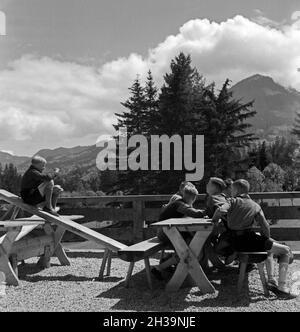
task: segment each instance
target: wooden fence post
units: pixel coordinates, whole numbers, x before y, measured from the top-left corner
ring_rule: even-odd
[[[134,209],[133,216],[133,235],[132,240],[134,244],[143,240],[143,231],[145,219],[144,216],[144,205],[145,207],[144,201],[140,200],[134,200],[133,203],[133,211]]]

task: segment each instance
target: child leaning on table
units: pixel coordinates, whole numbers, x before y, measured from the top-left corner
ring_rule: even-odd
[[[46,166],[46,160],[40,156],[36,155],[32,158],[31,165],[28,169],[24,174],[21,181],[21,190],[20,194],[24,202],[31,205],[37,205],[41,203],[45,203],[44,211],[50,213],[54,215],[59,215],[56,211],[56,205],[59,194],[64,190],[58,185],[54,185],[54,178],[58,175],[59,169],[55,169],[54,174],[44,174],[43,172]]]
[[[196,199],[198,192],[194,185],[187,184],[182,191],[182,197],[179,198],[168,204],[162,211],[158,220],[161,221],[173,218],[182,218],[187,217],[202,218],[206,211],[193,208],[193,204]],[[162,242],[170,244],[170,241],[161,228],[159,228],[157,235]],[[154,267],[151,271],[156,278],[162,280],[161,269],[158,267]],[[192,236],[191,232],[181,232],[182,236],[188,244],[191,240]],[[164,258],[164,262],[174,255],[170,254]],[[175,259],[173,264],[177,264],[177,260]]]
[[[287,299],[291,299],[297,297],[296,295],[291,293],[287,285],[287,276],[288,266],[292,259],[292,253],[288,246],[278,243],[270,238],[270,227],[264,216],[261,206],[252,200],[248,194],[250,187],[248,181],[241,179],[234,182],[232,188],[232,194],[233,198],[229,198],[227,202],[217,209],[213,217],[213,222],[218,222],[221,217],[227,216],[228,227],[231,231],[232,235],[232,242],[236,251],[245,252],[268,252],[268,258],[266,261],[268,280],[268,287],[272,292],[281,297]],[[274,278],[273,254],[278,257],[279,267],[279,271],[278,286]],[[253,228],[255,221],[260,227],[260,233],[257,233]]]
[[[164,208],[166,207],[170,204],[179,199],[182,199],[183,195],[184,189],[186,186],[195,187],[191,182],[186,181],[182,181],[180,184],[178,191],[173,195],[172,196],[167,204],[163,206]]]
[[[161,221],[173,218],[193,217],[194,218],[203,218],[206,212],[203,210],[193,208],[193,203],[195,202],[198,192],[194,185],[189,185],[189,184],[184,187],[182,194],[182,197],[177,199],[171,203],[166,206],[161,213],[159,217],[159,221]],[[160,229],[157,235],[160,240],[165,242],[169,241],[164,232]]]

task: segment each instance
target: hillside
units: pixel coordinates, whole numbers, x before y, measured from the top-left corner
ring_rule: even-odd
[[[277,135],[286,135],[293,123],[296,112],[300,111],[300,93],[294,89],[286,88],[276,82],[270,77],[257,74],[241,81],[234,85],[231,89],[234,97],[246,101],[254,100],[254,107],[258,114],[251,120],[256,132],[262,137],[271,139]]]

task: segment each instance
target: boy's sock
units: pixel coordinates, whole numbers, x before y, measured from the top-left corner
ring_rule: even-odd
[[[267,275],[268,279],[268,282],[271,283],[276,284],[276,281],[274,277],[274,262],[273,255],[269,255],[265,262],[266,266]]]
[[[278,289],[282,291],[287,292],[289,291],[289,289],[287,285],[287,279],[288,265],[290,264],[283,262],[285,263],[279,263],[279,272],[278,285]]]

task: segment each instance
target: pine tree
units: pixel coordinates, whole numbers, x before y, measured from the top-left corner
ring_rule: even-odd
[[[196,102],[199,98],[199,94],[201,77],[198,73],[196,69],[191,66],[191,56],[181,53],[171,61],[170,68],[170,72],[164,76],[164,81],[159,98],[159,126],[157,131],[159,135],[166,135],[170,138],[174,135],[179,135],[183,139],[183,135],[192,135],[196,133],[200,134],[199,128],[195,125],[196,121],[195,106]],[[174,149],[170,149],[170,170],[160,171],[153,174],[155,178],[153,189],[158,193],[168,193],[177,191],[179,183],[185,179],[186,170],[174,170]],[[160,162],[163,156],[160,153]],[[182,159],[182,166],[184,164]]]
[[[295,122],[292,129],[291,133],[296,136],[299,141],[300,139],[300,112],[297,112],[296,115],[294,122],[295,120]]]
[[[118,121],[116,125],[113,126],[117,132],[121,127],[126,127],[127,133],[129,137],[135,134],[144,134],[146,130],[145,111],[145,96],[144,89],[141,84],[138,75],[133,84],[129,89],[131,96],[125,102],[121,102],[121,105],[125,107],[127,111],[123,113],[116,113]]]
[[[2,188],[16,194],[19,194],[21,181],[21,176],[18,172],[16,167],[11,163],[10,164],[6,164],[4,169],[2,173],[2,185],[1,183]]]
[[[149,121],[150,121],[147,111],[150,106],[152,110],[152,104],[150,105],[149,98],[151,99],[151,103],[154,103],[155,93],[155,88],[153,83],[148,82],[148,92],[152,93],[146,97],[145,93],[145,89],[141,84],[139,77],[137,77],[133,84],[129,89],[131,93],[129,99],[120,104],[127,109],[123,114],[118,113],[116,114],[118,121],[116,125],[114,125],[115,130],[118,131],[122,128],[126,128],[127,132],[127,139],[134,135],[142,135],[147,136],[148,134]],[[127,193],[140,194],[142,189],[143,178],[145,174],[143,170],[138,170],[134,171],[129,169],[127,171],[123,170],[119,172],[118,181],[118,189],[126,191]],[[133,148],[127,148],[127,157],[135,149]],[[115,139],[119,138],[116,135]]]
[[[214,84],[206,88],[205,103],[201,110],[204,116],[204,120],[202,123],[203,132],[205,136],[205,165],[206,169],[205,178],[206,179],[213,175],[223,177],[233,176],[232,172],[237,165],[235,155],[239,149],[249,145],[255,138],[252,133],[248,132],[251,125],[245,121],[255,115],[256,111],[252,110],[253,105],[253,101],[247,103],[243,103],[239,100],[235,100],[229,88],[230,81],[227,79],[218,94],[215,90]]]

